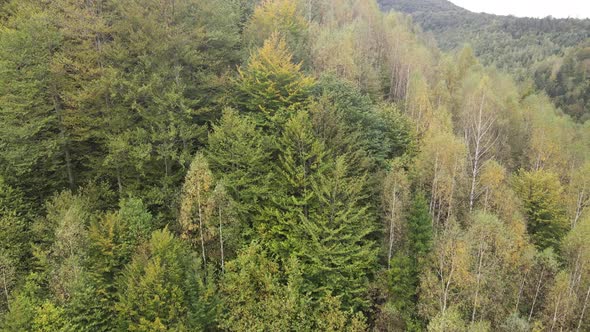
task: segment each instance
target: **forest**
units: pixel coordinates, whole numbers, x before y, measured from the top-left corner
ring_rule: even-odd
[[[447,51],[455,51],[469,44],[478,58],[484,65],[495,66],[502,70],[511,72],[518,81],[531,85],[550,96],[555,105],[576,120],[583,122],[590,119],[589,87],[590,63],[590,19],[559,19],[548,17],[541,19],[494,15],[483,13],[474,13],[459,7],[446,0],[378,0],[384,10],[393,9],[411,15],[415,22],[435,39],[438,46]]]
[[[560,52],[543,54],[533,63],[514,62],[513,68],[525,68],[526,80],[515,71],[488,62],[472,44],[447,49],[409,15],[384,9],[374,0],[0,0],[0,331],[72,332],[77,331],[394,331],[477,332],[590,331],[590,135],[588,58],[587,21],[569,20],[572,44],[560,44]]]

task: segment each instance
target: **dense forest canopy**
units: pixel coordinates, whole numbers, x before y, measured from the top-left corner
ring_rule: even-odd
[[[92,0],[0,0],[0,331],[589,331],[590,327],[590,121],[582,122],[588,104],[588,47],[559,44],[560,51],[532,66],[538,88],[497,69],[469,47],[442,50],[404,13],[383,12],[375,0]],[[569,117],[558,109],[571,105],[581,116]],[[587,21],[548,21],[578,27]],[[513,27],[527,36],[536,27]],[[432,2],[450,11],[460,11],[444,2]],[[530,65],[514,60],[514,69]]]
[[[582,122],[590,118],[589,90],[590,82],[589,44],[590,40],[590,19],[526,18],[478,13],[474,13],[457,6],[446,0],[378,0],[383,10],[394,10],[409,14],[423,30],[433,35],[441,49],[448,51],[461,49],[468,43],[473,49],[475,54],[483,64],[495,66],[499,69],[513,73],[519,81],[528,80],[538,89],[544,91],[552,98],[553,102],[567,114]]]

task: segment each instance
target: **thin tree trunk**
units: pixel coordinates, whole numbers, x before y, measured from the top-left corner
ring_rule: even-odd
[[[410,82],[410,67],[408,64],[407,71],[407,76],[405,94],[405,107],[407,111],[408,105],[409,92]]]
[[[68,178],[69,185],[72,190],[75,188],[74,178],[72,170],[72,166],[70,150],[68,144],[69,143],[65,143],[64,148],[66,165],[66,169]]]
[[[392,199],[390,219],[390,232],[389,236],[388,259],[388,269],[392,268],[391,267],[391,262],[393,251],[393,247],[395,239],[395,217],[397,198],[397,183],[394,187],[392,195]]]
[[[443,313],[446,312],[448,299],[448,295],[450,287],[452,280],[453,273],[455,269],[454,261],[454,257],[451,263],[451,268],[447,281],[445,285],[443,296]]]
[[[220,242],[221,262],[221,266],[222,272],[225,272],[224,267],[224,246],[222,228],[222,216],[221,207],[218,207],[219,221]]]
[[[585,298],[584,303],[578,324],[576,331],[579,331],[583,322],[583,320],[588,301],[590,294],[590,285],[589,285]]]
[[[473,157],[473,162],[471,183],[471,187],[469,201],[470,213],[473,209],[476,193],[476,186],[477,178],[479,171],[479,166],[481,155],[481,141],[483,136],[482,119],[483,110],[485,99],[485,93],[484,93],[481,100],[478,117],[478,121],[475,134],[475,149]]]
[[[453,200],[456,183],[456,176],[458,165],[458,160],[455,160],[455,163],[453,169],[451,188],[448,201],[447,220],[451,218],[453,206]]]
[[[555,307],[554,314],[553,316],[551,330],[549,331],[553,331],[557,320],[557,316],[559,305],[561,301],[561,293],[558,297]]]
[[[122,197],[123,188],[122,183],[120,171],[120,168],[117,166],[116,172],[117,176],[117,182],[119,194],[119,197]]]
[[[572,228],[576,226],[582,214],[583,209],[584,205],[583,203],[585,195],[585,190],[583,190],[578,194],[578,198],[576,206],[576,211],[572,225]]]
[[[200,240],[201,244],[202,254],[203,264],[206,269],[206,257],[204,241],[203,228],[203,217],[202,213],[201,196],[201,192],[200,184],[197,190],[197,201],[198,205],[199,223]]]
[[[59,127],[60,137],[62,141],[63,146],[66,165],[66,171],[68,179],[69,186],[72,191],[75,187],[74,178],[72,168],[71,156],[68,142],[66,138],[65,131],[62,125],[63,120],[62,117],[62,112],[60,104],[58,100],[57,94],[57,90],[54,86],[55,91],[54,92],[53,100],[54,108],[58,118],[59,123]]]
[[[480,242],[479,256],[478,269],[477,276],[476,291],[474,297],[473,309],[472,314],[471,321],[472,323],[476,320],[475,319],[477,308],[477,304],[480,287],[481,279],[481,267],[482,269],[484,251],[483,246],[483,239],[481,239]]]
[[[526,279],[528,275],[528,271],[527,271],[524,276],[520,286],[518,294],[515,308],[515,312],[518,312],[519,307],[520,299],[522,295],[526,281]]]
[[[10,311],[10,306],[9,295],[7,287],[7,282],[6,271],[3,271],[3,286],[6,299],[7,307],[8,311]]]
[[[531,319],[534,311],[534,309],[539,293],[542,282],[542,280],[544,273],[545,267],[543,267],[541,272],[538,284],[536,290],[535,294],[531,308],[530,315],[529,313],[528,321],[530,322]]]

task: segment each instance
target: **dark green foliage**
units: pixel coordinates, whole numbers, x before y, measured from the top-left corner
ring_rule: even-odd
[[[534,81],[538,89],[546,91],[559,108],[560,107],[566,114],[581,122],[587,121],[590,117],[590,73],[590,46],[586,43],[570,50],[562,57],[554,57],[546,60],[536,65],[534,75]]]
[[[270,162],[272,141],[257,130],[254,122],[248,117],[239,115],[237,111],[230,109],[225,109],[219,123],[213,126],[213,131],[209,136],[209,145],[206,151],[210,166],[216,177],[223,181],[226,188],[236,203],[237,212],[240,219],[248,222],[251,226],[252,218],[264,200],[268,199],[270,189],[267,184],[272,175]]]
[[[363,300],[372,271],[376,263],[377,248],[371,237],[376,230],[376,219],[368,210],[369,206],[364,203],[363,191],[367,180],[363,177],[351,176],[344,156],[331,162],[330,170],[313,180],[313,194],[317,197],[318,205],[308,209],[308,214],[303,213],[300,227],[302,234],[295,244],[297,252],[305,266],[303,269],[306,276],[306,288],[316,299],[330,294],[340,299],[344,310],[366,308],[368,304]]]
[[[409,253],[417,263],[421,259],[429,252],[432,246],[433,234],[433,230],[432,219],[429,213],[427,200],[423,194],[418,194],[414,197],[408,218],[407,229],[407,240]]]
[[[301,245],[297,230],[303,218],[308,218],[312,210],[317,207],[318,201],[313,189],[313,184],[328,168],[326,147],[315,137],[307,112],[299,111],[286,124],[282,134],[277,143],[277,148],[281,151],[274,166],[273,172],[272,187],[277,188],[270,201],[263,209],[261,215],[257,218],[255,227],[260,237],[264,239],[263,244],[269,248],[271,252],[285,259],[289,257],[292,249]]]
[[[51,68],[52,57],[59,46],[61,38],[59,33],[53,25],[48,14],[35,6],[25,5],[19,11],[1,31],[0,44],[0,103],[0,117],[2,124],[0,128],[1,173],[7,182],[21,185],[24,190],[30,191],[30,196],[37,198],[42,194],[64,186],[67,182],[64,150],[66,141],[62,129],[62,115],[56,107],[56,95],[51,88],[56,81]]]
[[[390,277],[389,284],[390,291],[392,295],[391,304],[397,311],[406,325],[406,329],[419,329],[419,323],[417,317],[417,310],[419,278],[425,258],[430,251],[432,246],[433,236],[433,226],[432,219],[428,210],[428,204],[423,194],[417,194],[413,199],[407,219],[405,242],[401,250],[396,253],[391,263],[391,268],[388,272]]]
[[[388,160],[402,155],[410,150],[413,143],[413,133],[408,119],[393,107],[389,106],[378,107],[374,105],[368,95],[363,94],[353,85],[337,79],[331,76],[323,76],[314,89],[314,94],[319,97],[321,101],[325,102],[335,114],[333,115],[338,122],[337,128],[344,131],[343,136],[328,142],[333,146],[340,144],[354,146],[357,151],[361,149],[380,167],[384,167]],[[330,123],[321,123],[323,127]]]
[[[29,235],[30,222],[29,218],[30,208],[24,201],[23,194],[4,183],[3,179],[0,176],[0,238],[1,240],[0,244],[0,286],[4,289],[3,296],[0,296],[0,313],[9,308],[9,303],[11,300],[9,294],[15,287],[19,281],[30,267],[30,259],[31,254],[29,244]]]
[[[110,331],[117,328],[116,321],[112,318],[117,316],[115,307],[119,300],[117,296],[120,286],[118,279],[122,272],[125,265],[129,262],[137,247],[150,238],[152,223],[152,215],[146,211],[141,200],[137,199],[122,200],[120,210],[116,213],[109,213],[90,225],[89,233],[90,247],[87,265],[88,269],[66,308],[66,312],[72,317],[71,323],[78,331]]]

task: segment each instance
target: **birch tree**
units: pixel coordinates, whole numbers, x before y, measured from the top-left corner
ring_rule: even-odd
[[[575,170],[573,175],[570,180],[568,188],[569,211],[571,222],[571,227],[574,228],[583,216],[588,214],[588,210],[590,209],[590,162],[585,162],[579,169]]]
[[[203,154],[198,153],[192,162],[186,177],[182,190],[182,196],[179,220],[182,232],[182,238],[188,240],[191,244],[200,243],[203,264],[205,267],[207,262],[206,243],[210,236],[209,231],[211,215],[210,214],[209,199],[213,190],[213,176],[209,168],[208,163]]]
[[[429,256],[425,270],[421,277],[421,282],[419,295],[421,299],[419,309],[422,316],[430,318],[440,315],[444,315],[450,308],[460,303],[464,297],[459,294],[461,284],[470,278],[468,270],[472,260],[469,250],[468,244],[465,240],[464,236],[456,223],[452,223],[436,236],[434,242],[434,246]]]
[[[435,130],[428,133],[424,139],[423,147],[417,158],[416,165],[416,171],[419,175],[421,184],[430,194],[430,205],[429,210],[432,215],[435,225],[444,226],[444,222],[452,217],[455,211],[456,196],[464,168],[466,156],[466,148],[462,140],[456,137],[451,133],[444,131]]]
[[[387,251],[387,263],[389,269],[391,266],[391,260],[393,256],[395,247],[399,244],[403,227],[401,223],[404,215],[404,210],[407,205],[409,187],[409,183],[406,172],[402,169],[400,165],[394,162],[391,169],[387,174],[384,180],[381,196],[385,226],[387,230],[385,240]]]
[[[494,96],[488,91],[487,84],[488,79],[484,77],[478,85],[477,89],[467,99],[467,105],[465,105],[463,120],[464,132],[468,148],[469,172],[470,181],[469,198],[469,211],[473,211],[474,205],[481,193],[480,189],[479,178],[482,168],[485,164],[493,155],[493,150],[498,137],[495,127],[496,116],[490,106],[493,102]]]

